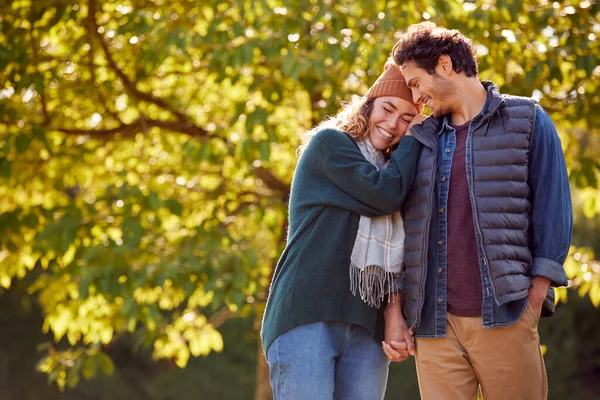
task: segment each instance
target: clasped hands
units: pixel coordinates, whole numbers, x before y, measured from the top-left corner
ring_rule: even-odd
[[[401,362],[416,354],[415,344],[413,340],[413,333],[409,329],[404,318],[401,310],[402,296],[395,295],[395,299],[387,304],[384,312],[385,322],[385,337],[382,343],[382,348],[388,359],[394,362]]]

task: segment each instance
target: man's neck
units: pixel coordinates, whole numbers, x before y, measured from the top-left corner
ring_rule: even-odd
[[[466,77],[462,76],[457,83],[459,88],[459,94],[458,98],[461,99],[458,108],[451,114],[450,122],[455,125],[460,125],[464,124],[472,119],[481,112],[486,103],[487,95],[487,91],[483,86],[477,77]]]

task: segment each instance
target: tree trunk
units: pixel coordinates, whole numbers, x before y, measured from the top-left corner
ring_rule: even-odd
[[[272,389],[271,388],[269,378],[269,369],[265,357],[263,353],[261,341],[259,340],[258,344],[257,373],[256,387],[254,400],[269,400],[273,399]]]
[[[259,337],[257,348],[257,358],[256,387],[254,400],[269,400],[273,399],[272,391],[269,379],[269,370],[267,362],[263,352],[261,339]],[[287,235],[288,218],[287,215],[281,225],[279,238],[280,250],[282,250],[286,243]],[[278,258],[275,258],[272,263],[271,274],[270,272],[269,282],[272,281]],[[256,321],[255,326],[255,330],[259,331],[262,323],[262,314]],[[267,294],[263,299],[265,302],[268,296],[270,286],[266,288]],[[289,199],[289,192],[285,198]]]
[[[3,400],[15,400],[11,393],[11,387],[13,381],[11,377],[9,365],[10,365],[10,361],[9,354],[1,350],[0,351],[0,398]]]

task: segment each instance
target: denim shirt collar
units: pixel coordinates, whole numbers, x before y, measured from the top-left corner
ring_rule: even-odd
[[[490,81],[482,81],[481,83],[487,92],[486,100],[481,112],[472,119],[473,123],[478,123],[482,120],[486,119],[492,116],[504,102],[496,85]],[[452,129],[450,125],[450,114],[447,114],[439,118],[435,117],[429,117],[438,120],[439,125],[436,124],[438,128],[437,134],[440,135],[447,130]]]
[[[412,128],[411,131],[417,140],[429,147],[433,149],[437,148],[441,134],[451,129],[450,122],[450,115],[448,114],[441,117],[432,116],[426,119],[423,123]],[[504,101],[496,85],[490,81],[482,81],[481,83],[487,92],[486,101],[482,110],[479,114],[472,119],[472,123],[476,125],[489,118],[494,115],[499,108],[503,105]]]

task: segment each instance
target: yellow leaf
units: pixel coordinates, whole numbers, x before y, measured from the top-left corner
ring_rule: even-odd
[[[117,227],[110,227],[107,229],[107,233],[110,238],[114,241],[117,241],[118,239],[122,239],[123,233],[121,229]]]
[[[133,333],[135,330],[137,325],[137,321],[136,318],[130,318],[127,324],[127,328],[128,332]]]
[[[99,238],[100,238],[104,235],[104,231],[102,229],[99,225],[94,225],[90,231],[93,236]]]
[[[210,335],[210,340],[212,349],[217,352],[221,352],[223,349],[223,340],[221,335],[218,331],[214,330],[213,330]]]
[[[176,359],[175,361],[177,366],[181,367],[179,368],[183,368],[187,365],[190,355],[190,354],[186,347],[183,347],[178,350]]]
[[[71,346],[74,346],[81,338],[81,332],[79,331],[75,331],[69,330],[67,333],[67,338]]]
[[[112,339],[113,335],[113,327],[111,326],[106,326],[100,330],[100,339],[102,343],[106,345],[110,343]]]
[[[0,277],[0,286],[4,287],[5,289],[9,289],[11,285],[11,277],[5,274],[2,274]]]
[[[559,288],[555,288],[556,297],[555,298],[555,304],[557,304],[561,301],[565,303],[568,301],[568,295],[567,288],[565,287],[561,287]]]
[[[589,294],[590,299],[592,303],[595,307],[599,307],[600,305],[600,283],[594,283],[590,289]]]
[[[591,197],[589,197],[583,201],[582,207],[582,211],[585,216],[589,219],[593,219],[595,216],[597,212],[596,197],[589,196]]]
[[[35,265],[36,260],[32,255],[28,254],[23,254],[21,257],[21,263],[26,267],[31,270]]]
[[[197,357],[203,354],[204,350],[200,341],[196,338],[193,339],[189,341],[189,346],[191,354],[195,357]]]
[[[65,254],[63,256],[62,260],[64,265],[66,266],[70,264],[73,260],[77,249],[75,245],[71,244],[69,248]]]

